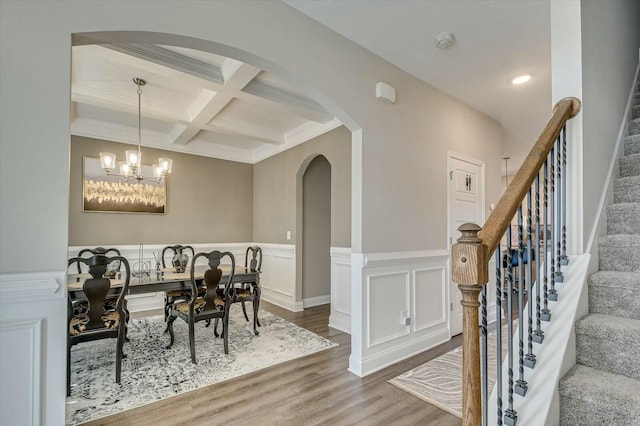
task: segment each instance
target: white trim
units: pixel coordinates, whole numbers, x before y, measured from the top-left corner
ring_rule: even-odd
[[[331,302],[331,296],[332,295],[328,294],[327,295],[317,296],[316,297],[304,298],[302,302],[303,308],[308,308],[316,306],[324,305],[332,303]]]
[[[603,189],[601,195],[597,211],[591,232],[585,248],[585,253],[592,253],[593,245],[597,236],[601,218],[607,206],[610,193],[613,191],[613,181],[616,174],[618,162],[621,155],[621,149],[625,137],[628,121],[631,116],[634,95],[636,92],[636,86],[638,83],[638,78],[640,71],[640,62],[637,67],[630,92],[628,98],[625,113],[622,119],[621,125],[618,133],[617,140],[611,160]]]
[[[303,310],[303,306],[302,302],[294,302],[292,296],[278,292],[277,290],[273,290],[263,287],[262,290],[261,299],[268,302],[294,312],[299,312]]]
[[[364,255],[364,267],[375,267],[397,265],[402,265],[408,263],[413,263],[420,262],[440,257],[441,259],[449,256],[448,250],[444,250],[439,250],[406,251],[394,252],[370,253]]]
[[[26,300],[43,299],[63,297],[66,292],[66,288],[61,285],[66,282],[66,273],[63,271],[49,271],[47,272],[39,272],[17,273],[0,274],[0,303],[2,303],[19,300]]]
[[[331,267],[331,302],[329,322],[329,326],[344,332],[350,334],[351,330],[351,303],[352,298],[351,293],[351,249],[340,247],[330,247]],[[346,278],[344,272],[348,272]]]
[[[356,359],[352,354],[349,359],[349,371],[361,377],[366,376],[408,358],[423,352],[450,339],[448,329],[445,328],[424,336],[393,346],[386,350],[375,353],[360,360]]]
[[[31,420],[30,425],[38,425],[42,424],[41,420],[42,400],[42,384],[43,382],[42,371],[45,364],[43,357],[42,344],[43,340],[43,324],[44,318],[36,318],[34,319],[23,319],[15,321],[3,321],[0,325],[0,334],[3,338],[4,344],[11,345],[11,343],[5,339],[4,333],[12,331],[21,331],[21,333],[31,333],[30,337],[31,348],[20,348],[21,352],[30,359],[30,369],[27,376],[18,378],[24,383],[30,385],[30,400],[26,401],[21,401],[21,411],[27,406],[26,410],[30,413]],[[2,416],[6,420],[5,415],[9,416],[13,407],[2,406],[2,410],[6,414]],[[17,347],[12,350],[19,350]],[[6,381],[9,378],[3,377]]]
[[[449,339],[450,335],[448,326],[449,308],[439,297],[437,307],[441,312],[435,315],[430,311],[429,324],[422,324],[416,329],[414,321],[424,304],[413,299],[421,297],[429,297],[430,292],[414,291],[416,276],[415,271],[430,270],[439,270],[443,273],[427,277],[429,285],[438,286],[438,291],[443,288],[447,298],[449,256],[447,250],[424,250],[415,251],[359,254],[351,253],[351,323],[352,339],[351,354],[349,360],[349,371],[362,377],[401,360],[426,350]],[[403,296],[393,298],[392,307],[379,303],[375,306],[371,304],[371,296],[375,277],[398,276],[399,280],[392,280],[393,284],[376,287],[377,295],[383,300],[399,291],[403,281],[405,286]],[[402,326],[393,325],[400,323],[405,314],[412,319],[410,325]],[[379,330],[373,330],[372,327],[383,327]]]
[[[266,159],[326,133],[342,125],[342,124],[336,117],[334,119],[325,124],[320,123],[308,122],[290,131],[285,134],[285,142],[280,145],[266,144],[261,147],[254,150],[252,156],[252,164],[255,164]]]

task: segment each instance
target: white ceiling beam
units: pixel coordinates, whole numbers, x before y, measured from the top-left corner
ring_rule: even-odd
[[[198,113],[187,127],[177,134],[172,143],[179,145],[185,145],[208,123],[234,99],[239,92],[262,71],[258,68],[228,58],[223,65],[221,71],[225,76],[225,83],[215,95],[207,102],[203,105]]]
[[[229,120],[222,120],[218,119],[215,123],[209,123],[202,129],[216,133],[230,135],[240,135],[249,137],[269,144],[278,145],[285,143],[285,138],[283,134],[272,130],[273,129],[251,126],[246,122],[236,122]]]
[[[131,56],[188,74],[214,83],[219,85],[224,83],[224,79],[222,71],[219,67],[179,53],[155,45],[147,44],[133,44],[122,43],[118,44],[112,44],[102,45],[103,47]]]
[[[260,81],[254,80],[247,85],[242,91],[244,99],[261,100],[266,101],[270,106],[274,105],[279,105],[299,116],[309,120],[324,124],[330,122],[334,117],[323,108],[320,104],[309,98],[292,93],[285,90],[274,87]]]
[[[125,112],[137,116],[138,112],[137,105],[130,104],[129,102],[124,102],[119,98],[108,93],[104,93],[79,85],[74,85],[72,89],[71,100],[78,103],[95,106],[110,110],[121,112]],[[142,111],[142,116],[170,123],[187,125],[189,122],[188,116],[177,116],[161,110],[147,108]]]
[[[216,85],[227,84],[226,66],[227,62],[220,68],[215,66],[179,53],[153,45],[140,45],[124,44],[103,45],[103,47],[153,63],[196,77],[209,83],[215,83],[214,90],[218,90]],[[280,89],[259,81],[251,81],[242,91],[257,98],[286,107],[288,111],[292,112],[306,119],[325,124],[331,121],[334,117],[323,108],[320,104],[309,98]],[[239,62],[232,59],[226,59],[230,61]],[[206,88],[213,88],[208,84]]]

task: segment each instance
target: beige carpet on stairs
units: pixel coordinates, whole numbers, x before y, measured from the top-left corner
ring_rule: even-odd
[[[390,383],[407,392],[458,417],[462,418],[462,346],[423,364],[390,380]],[[489,393],[496,382],[496,364],[497,360],[496,339],[496,331],[494,330],[488,333],[488,352],[489,372],[488,377]],[[502,361],[507,351],[507,324],[503,324],[502,329]],[[517,333],[518,320],[513,322],[513,333]],[[517,357],[514,362],[517,366]]]

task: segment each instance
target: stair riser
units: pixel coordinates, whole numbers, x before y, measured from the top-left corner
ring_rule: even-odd
[[[628,134],[631,135],[636,135],[640,134],[640,119],[636,119],[629,122],[629,130]]]
[[[599,247],[599,269],[602,271],[628,271],[632,272],[636,271],[640,271],[640,246],[636,245],[624,246],[600,242]]]
[[[640,352],[640,340],[634,337],[631,332],[624,333],[620,332],[614,332],[604,337],[599,337],[588,335],[577,329],[576,332],[576,362],[583,365],[612,373],[626,376],[637,380],[640,379],[640,364],[638,361],[638,355]]]
[[[607,232],[609,235],[616,234],[631,234],[640,235],[640,203],[636,203],[632,204],[620,204],[609,206],[607,208]]]
[[[632,289],[608,287],[593,285],[589,285],[589,312],[640,320],[640,283],[639,281],[637,289]]]
[[[631,178],[633,179],[616,179],[614,182],[614,203],[627,203],[640,202],[640,179]]]
[[[591,426],[614,425],[634,425],[635,418],[630,416],[626,413],[611,407],[605,408],[591,402],[560,395],[560,424],[564,426]]]
[[[640,105],[636,105],[632,107],[632,119],[636,119],[640,118]]]
[[[633,154],[635,155],[626,156],[619,159],[619,167],[620,177],[625,177],[636,176],[640,175],[640,154]]]
[[[624,143],[624,155],[629,155],[636,154],[640,153],[640,135],[635,135],[637,136],[633,136],[625,138]]]

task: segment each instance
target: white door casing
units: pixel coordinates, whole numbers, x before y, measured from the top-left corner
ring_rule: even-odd
[[[485,187],[484,168],[484,162],[461,154],[449,152],[448,161],[448,247],[454,244],[460,235],[457,227],[468,222],[475,223],[482,226],[484,222]],[[456,283],[450,281],[449,290],[450,314],[449,324],[451,336],[462,333],[462,308],[460,303],[461,295]]]

